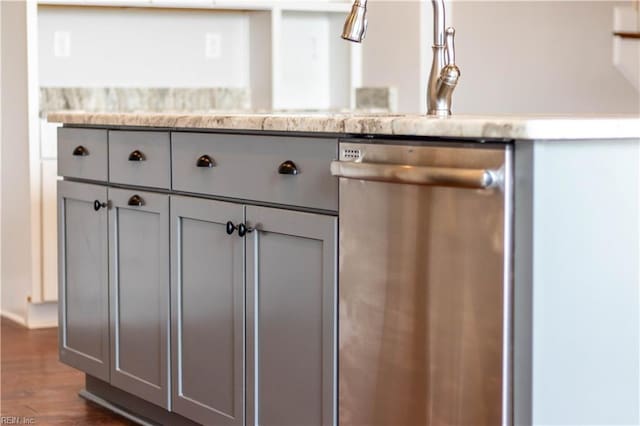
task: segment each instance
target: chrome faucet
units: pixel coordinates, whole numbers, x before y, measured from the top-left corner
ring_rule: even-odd
[[[428,115],[441,116],[451,115],[451,109],[452,95],[460,77],[460,71],[455,62],[455,47],[454,42],[455,30],[452,26],[445,29],[445,11],[444,0],[432,0],[433,10],[433,60],[428,83],[427,100]],[[366,15],[367,9],[367,0],[355,0],[351,11],[346,19],[342,35],[345,40],[360,43],[366,37],[367,21]]]

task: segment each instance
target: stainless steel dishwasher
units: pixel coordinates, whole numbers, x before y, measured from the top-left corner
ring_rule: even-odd
[[[436,145],[412,145],[390,141],[370,141],[366,143],[341,142],[340,159],[331,164],[332,174],[340,177],[339,331],[339,421],[341,426],[354,425],[498,425],[511,424],[511,185],[511,150],[508,144],[451,143]]]

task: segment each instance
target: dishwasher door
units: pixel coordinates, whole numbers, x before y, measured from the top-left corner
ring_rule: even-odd
[[[510,233],[511,176],[510,145],[456,145],[420,146],[340,143],[340,161],[332,162],[332,173],[340,178],[339,335],[339,422],[341,426],[496,425],[511,423],[510,405],[511,243]]]

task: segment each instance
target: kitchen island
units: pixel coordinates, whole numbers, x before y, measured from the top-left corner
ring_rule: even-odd
[[[443,119],[409,116],[334,114],[106,114],[62,112],[49,115],[49,121],[65,123],[59,132],[59,229],[61,360],[87,373],[87,387],[81,395],[141,421],[168,424],[363,424],[365,418],[389,424],[392,418],[462,423],[461,411],[474,414],[478,424],[534,424],[637,423],[639,398],[640,120],[636,117],[452,117]],[[449,342],[459,360],[446,367],[432,364],[441,354],[425,347],[433,378],[419,381],[415,394],[446,398],[446,402],[412,417],[384,417],[409,411],[399,402],[409,400],[402,370],[413,350],[404,346],[403,327],[383,354],[395,354],[396,371],[369,371],[381,385],[368,404],[354,392],[368,380],[367,358],[352,359],[359,341],[374,341],[376,335],[358,333],[367,319],[347,310],[350,270],[351,233],[358,222],[345,222],[358,191],[346,198],[342,183],[368,159],[383,167],[382,160],[369,156],[368,145],[394,146],[412,169],[422,170],[423,186],[441,186],[450,193],[424,193],[433,203],[429,215],[392,222],[406,241],[420,234],[416,224],[430,220],[434,232],[448,225],[469,234],[445,234],[438,241],[456,249],[474,274],[483,274],[473,259],[487,254],[485,268],[498,274],[485,290],[464,287],[459,295],[466,303],[448,300],[450,329],[428,328],[428,336],[463,334]],[[388,182],[405,175],[393,167],[381,175],[360,177]],[[461,268],[439,284],[475,281]],[[490,310],[475,301],[482,292],[495,295]],[[455,213],[453,222],[437,216],[440,209]],[[422,148],[427,168],[412,162]],[[469,153],[482,153],[483,160],[460,160]],[[491,373],[484,379],[464,379],[484,370]],[[395,203],[387,209],[403,211]]]

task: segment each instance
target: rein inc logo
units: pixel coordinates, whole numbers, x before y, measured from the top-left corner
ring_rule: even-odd
[[[0,416],[0,425],[27,425],[36,424],[35,417],[17,416]]]

